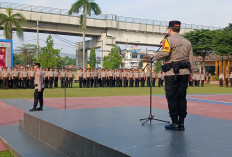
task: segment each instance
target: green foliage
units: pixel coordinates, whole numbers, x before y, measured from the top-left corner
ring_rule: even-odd
[[[215,37],[214,31],[206,30],[202,29],[204,30],[197,30],[189,32],[184,34],[184,37],[190,41],[192,45],[194,55],[197,56],[201,56],[203,61],[203,72],[205,69],[205,57],[211,54],[213,54],[213,49],[214,45],[213,44],[213,40]]]
[[[14,157],[11,153],[10,151],[4,151],[0,152],[0,157]]]
[[[61,59],[61,64],[63,67],[67,65],[74,65],[75,67],[76,63],[76,59],[75,58],[71,58],[67,56],[66,56],[62,58]]]
[[[15,52],[14,56],[13,61],[14,59],[14,65],[16,64],[20,64],[26,66],[26,65],[33,66],[35,58],[36,49],[36,45],[32,44],[24,44],[20,47],[17,47],[21,50],[20,51],[17,55]]]
[[[60,67],[61,63],[61,59],[60,54],[59,56],[60,50],[58,49],[54,49],[53,47],[54,45],[53,40],[51,36],[52,35],[49,35],[46,41],[47,46],[45,47],[43,47],[39,50],[41,51],[39,55],[39,57],[37,61],[38,62],[42,65],[40,66],[46,68],[53,67]]]
[[[160,69],[161,71],[162,64],[162,60],[158,60],[156,63],[155,68],[156,73],[159,73]]]
[[[80,17],[80,23],[81,27],[80,27],[82,31],[86,30],[86,20],[87,16],[91,16],[91,15],[93,11],[95,15],[97,15],[101,14],[101,10],[97,3],[94,2],[94,0],[77,0],[76,2],[72,4],[71,8],[68,13],[70,15],[72,15],[74,13],[79,14],[82,10],[82,13]]]
[[[6,39],[12,39],[13,26],[15,26],[16,34],[19,37],[17,38],[23,39],[23,31],[21,25],[22,24],[26,22],[26,18],[21,14],[20,13],[12,14],[12,10],[13,9],[10,8],[6,9],[6,14],[4,14],[0,13],[0,26],[4,25],[3,26],[4,35]]]
[[[90,68],[90,69],[94,69],[96,65],[96,56],[95,49],[92,48],[90,52],[89,62]]]
[[[122,56],[120,56],[120,54],[121,50],[119,46],[115,45],[113,45],[111,51],[108,55],[104,57],[103,64],[103,68],[106,69],[110,69],[110,68],[114,69],[118,69],[123,66],[122,60]]]
[[[222,55],[232,55],[232,29],[230,27],[226,27],[226,28],[222,30],[218,30],[214,31],[215,37],[213,41],[214,45],[214,47],[213,48],[216,53],[216,54],[224,56]]]

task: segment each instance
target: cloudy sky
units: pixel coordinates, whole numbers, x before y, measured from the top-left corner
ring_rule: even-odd
[[[164,1],[160,0],[95,0],[101,8],[103,14],[114,14],[120,16],[148,19],[155,20],[163,21],[178,20],[182,21],[183,23],[201,25],[219,27],[226,27],[230,23],[232,23],[232,0],[175,0],[177,1],[169,0]],[[34,5],[50,7],[64,9],[69,9],[71,5],[76,0],[7,0],[7,2]],[[58,40],[54,39],[57,48],[63,48],[61,52],[73,54],[75,53],[75,49],[70,47],[64,43],[63,43]],[[32,43],[36,44],[36,34],[32,33],[25,33],[24,43]],[[73,41],[81,41],[81,37],[61,36],[67,39]],[[40,46],[44,46],[44,42],[41,40],[46,40],[47,34],[40,34],[41,41],[40,42]],[[22,43],[15,38],[15,47],[18,46]]]

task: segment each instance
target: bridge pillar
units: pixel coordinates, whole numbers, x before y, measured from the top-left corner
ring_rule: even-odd
[[[82,68],[84,69],[87,68],[87,48],[85,51],[85,65],[83,68],[83,51],[82,46],[81,48],[79,43],[77,43],[76,48],[76,68],[79,68],[77,69]]]

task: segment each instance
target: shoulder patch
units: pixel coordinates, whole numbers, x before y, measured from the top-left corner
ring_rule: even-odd
[[[164,39],[162,42],[162,52],[166,52],[170,53],[171,49],[171,48],[167,40],[168,39]]]

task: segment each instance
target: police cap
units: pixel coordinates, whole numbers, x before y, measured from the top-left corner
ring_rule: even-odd
[[[40,63],[34,63],[34,66],[39,66],[40,68]]]
[[[181,27],[181,22],[179,21],[170,21],[169,24],[168,28],[172,27],[179,28]]]

